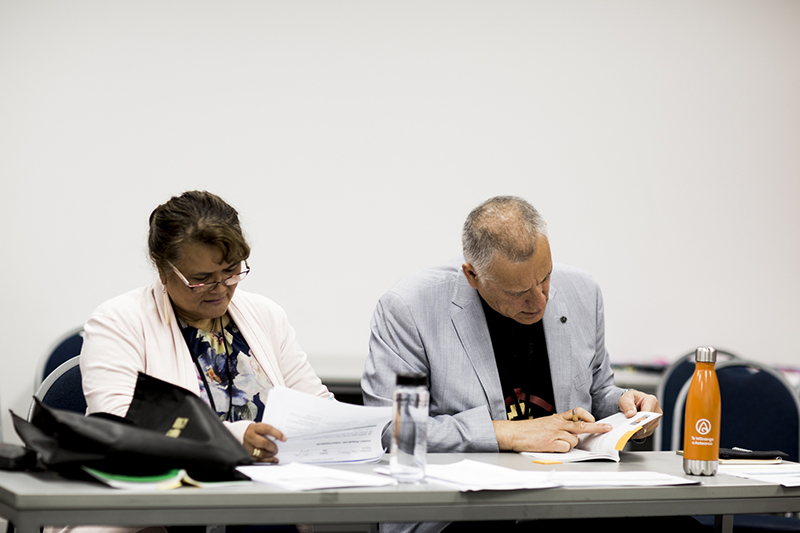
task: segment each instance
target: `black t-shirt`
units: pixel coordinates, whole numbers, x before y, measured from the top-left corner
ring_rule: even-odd
[[[493,309],[481,297],[481,302],[486,316],[506,407],[507,416],[509,420],[536,418],[555,413],[554,396],[543,324],[543,320],[531,325],[524,325],[502,315]]]

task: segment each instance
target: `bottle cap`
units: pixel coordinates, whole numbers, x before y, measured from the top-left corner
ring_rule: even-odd
[[[716,358],[717,352],[715,348],[711,347],[697,347],[695,357],[696,362],[707,362],[716,363]]]
[[[420,386],[427,387],[428,383],[428,376],[424,374],[412,373],[408,373],[406,374],[398,374],[396,377],[396,385],[413,386]]]

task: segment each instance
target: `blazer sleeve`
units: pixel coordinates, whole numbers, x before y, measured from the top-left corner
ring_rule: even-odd
[[[129,323],[107,310],[97,310],[84,325],[84,339],[80,362],[83,389],[87,404],[87,414],[105,412],[124,417],[132,400],[139,372],[145,372],[145,349],[142,330],[138,331]]]
[[[398,294],[389,292],[379,301],[371,321],[370,349],[362,378],[362,391],[365,405],[391,406],[397,373],[420,373],[428,376],[431,387],[431,416],[428,425],[428,451],[437,453],[448,452],[484,452],[499,451],[487,404],[481,403],[471,406],[450,405],[447,391],[438,389],[439,381],[432,373],[424,340],[415,322],[414,314]],[[388,449],[391,432],[391,424],[384,429],[382,443]],[[437,353],[430,356],[447,357],[447,353]]]
[[[604,307],[603,298],[599,286],[595,286],[596,290],[596,316],[595,355],[592,366],[593,370],[593,378],[590,392],[592,399],[592,412],[598,420],[619,412],[619,399],[624,390],[614,385],[614,375],[611,367],[609,355],[604,343]]]
[[[307,354],[300,347],[295,330],[289,323],[284,310],[276,305],[274,322],[275,326],[275,351],[278,355],[282,376],[287,387],[318,396],[328,398],[333,398],[333,396],[315,373],[308,360]]]

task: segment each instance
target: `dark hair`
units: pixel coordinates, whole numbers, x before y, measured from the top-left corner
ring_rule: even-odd
[[[511,196],[497,196],[487,200],[473,210],[468,216],[463,227],[462,242],[464,258],[479,273],[486,275],[489,265],[496,254],[504,256],[515,262],[524,261],[533,255],[538,236],[547,236],[547,227],[545,221],[534,207],[522,198]]]
[[[223,253],[223,262],[232,263],[247,259],[250,254],[250,248],[243,235],[237,211],[218,196],[205,191],[188,191],[155,208],[149,219],[148,247],[151,260],[163,275],[171,272],[168,262],[175,264],[181,261],[184,248],[187,244],[196,243],[216,247]]]

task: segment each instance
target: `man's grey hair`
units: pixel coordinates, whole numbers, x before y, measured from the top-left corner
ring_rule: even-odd
[[[495,255],[501,255],[515,262],[527,261],[534,253],[537,239],[541,236],[547,236],[547,225],[537,210],[524,199],[513,196],[497,196],[487,200],[470,212],[463,226],[462,238],[463,254],[466,262],[470,264],[478,274],[486,276],[491,262]]]

